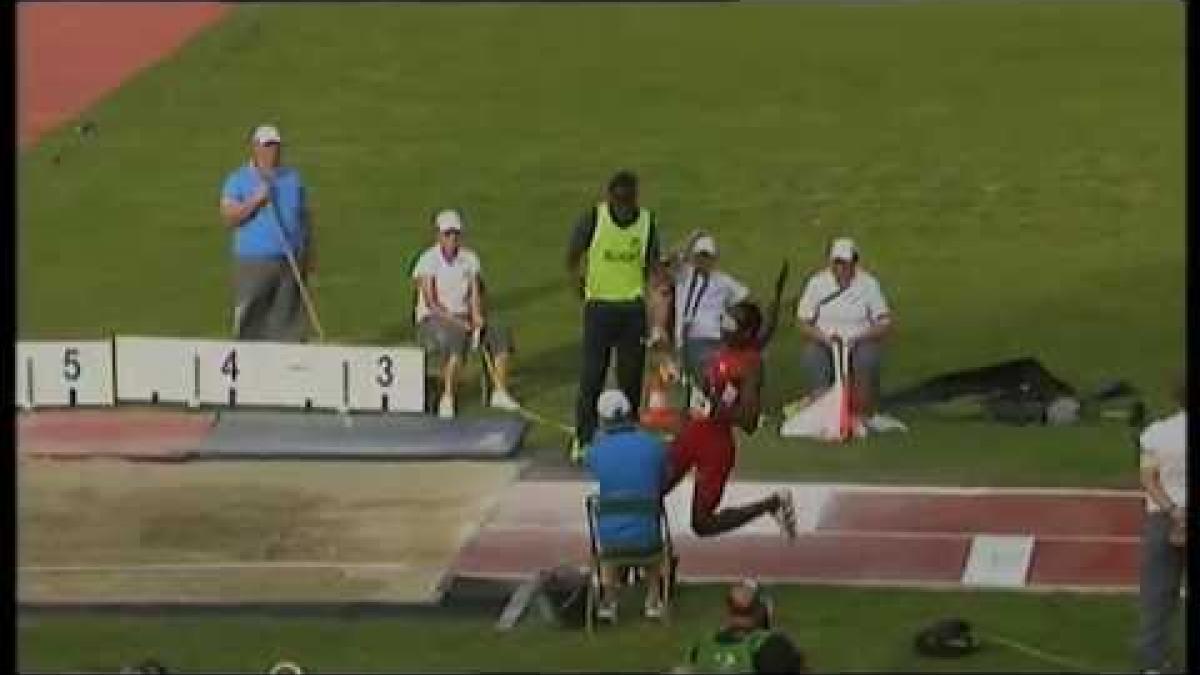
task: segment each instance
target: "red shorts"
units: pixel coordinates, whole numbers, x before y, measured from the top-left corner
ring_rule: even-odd
[[[735,463],[735,448],[732,427],[728,422],[705,419],[692,419],[687,421],[678,435],[672,442],[669,449],[669,458],[671,469],[671,487],[691,469],[695,469],[693,509],[711,513],[718,509],[728,478]]]

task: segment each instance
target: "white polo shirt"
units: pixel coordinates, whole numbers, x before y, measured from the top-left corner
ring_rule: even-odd
[[[1186,508],[1186,456],[1187,432],[1186,411],[1181,410],[1173,415],[1151,424],[1140,436],[1141,455],[1140,464],[1142,468],[1158,468],[1160,482],[1165,492],[1176,505]],[[1146,501],[1146,511],[1153,513],[1161,510],[1156,503],[1147,496]]]
[[[797,319],[813,324],[822,331],[854,339],[890,313],[877,279],[860,267],[856,269],[854,277],[845,289],[840,289],[831,270],[827,268],[810,277],[801,296],[797,308]]]
[[[707,274],[691,265],[683,264],[675,276],[675,329],[677,342],[682,342],[684,335],[684,325],[688,324],[687,339],[721,339],[721,315],[727,308],[749,297],[749,288],[717,269]]]
[[[461,315],[469,314],[470,310],[469,300],[472,280],[482,272],[478,256],[471,250],[465,247],[460,247],[453,258],[448,260],[442,251],[440,246],[435,244],[422,254],[413,269],[413,279],[418,280],[423,277],[431,277],[433,281],[433,288],[438,301],[451,313]],[[418,323],[432,312],[425,302],[424,294],[419,292],[416,307],[416,318]]]

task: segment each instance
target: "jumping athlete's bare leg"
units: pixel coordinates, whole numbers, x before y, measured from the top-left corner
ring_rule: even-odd
[[[718,535],[739,528],[763,515],[775,512],[781,507],[780,497],[774,494],[766,498],[745,505],[721,508],[716,510],[708,509],[698,502],[694,500],[691,521],[693,531],[699,536],[706,537]]]

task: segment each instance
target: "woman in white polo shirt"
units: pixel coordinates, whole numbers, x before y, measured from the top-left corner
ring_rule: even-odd
[[[437,354],[442,360],[442,391],[438,408],[439,417],[450,418],[455,415],[455,391],[459,371],[473,334],[478,331],[480,344],[493,358],[493,392],[489,405],[504,409],[516,409],[520,406],[507,391],[508,357],[512,350],[510,331],[486,321],[481,278],[481,264],[475,252],[461,245],[464,222],[457,210],[443,210],[435,215],[434,224],[437,231],[437,242],[422,254],[413,268],[413,279],[418,283],[418,297],[415,309],[419,342],[425,350]]]
[[[721,318],[726,309],[748,298],[750,290],[737,280],[717,269],[717,247],[714,237],[703,232],[694,232],[680,254],[687,254],[687,259],[672,267],[674,278],[675,339],[685,371],[692,382],[698,382],[712,355],[721,345]]]
[[[831,386],[833,381],[832,344],[834,336],[840,337],[849,349],[853,390],[859,413],[871,425],[873,421],[874,408],[880,388],[881,343],[890,330],[892,321],[889,308],[876,278],[859,266],[859,253],[853,239],[842,237],[833,241],[829,251],[829,266],[809,278],[797,306],[798,325],[807,341],[803,353],[803,364],[810,393]]]

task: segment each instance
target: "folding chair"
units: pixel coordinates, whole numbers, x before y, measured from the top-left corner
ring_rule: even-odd
[[[657,566],[661,576],[660,590],[664,622],[669,622],[677,557],[674,552],[666,510],[660,498],[618,496],[602,498],[597,494],[591,494],[585,499],[590,547],[590,579],[585,616],[585,623],[588,634],[593,634],[597,607],[604,590],[601,566],[645,568]],[[649,548],[602,547],[597,536],[599,518],[606,516],[642,516],[655,522],[657,543]]]
[[[417,340],[419,346],[426,355],[424,360],[425,408],[426,413],[432,414],[437,412],[437,395],[430,393],[440,391],[440,386],[441,365],[439,360],[429,358],[430,350],[428,345],[422,344]],[[468,351],[462,365],[466,369],[472,351],[479,353],[480,361],[479,366],[481,402],[482,406],[486,408],[489,404],[492,390],[492,382],[485,359],[492,358],[490,352],[486,357],[482,352],[487,348],[481,344],[476,349]],[[411,286],[411,300],[410,323],[415,340],[417,329],[417,324],[415,314],[420,291],[418,283],[413,282]],[[409,268],[415,265],[415,257]],[[483,288],[482,278],[479,285]]]

